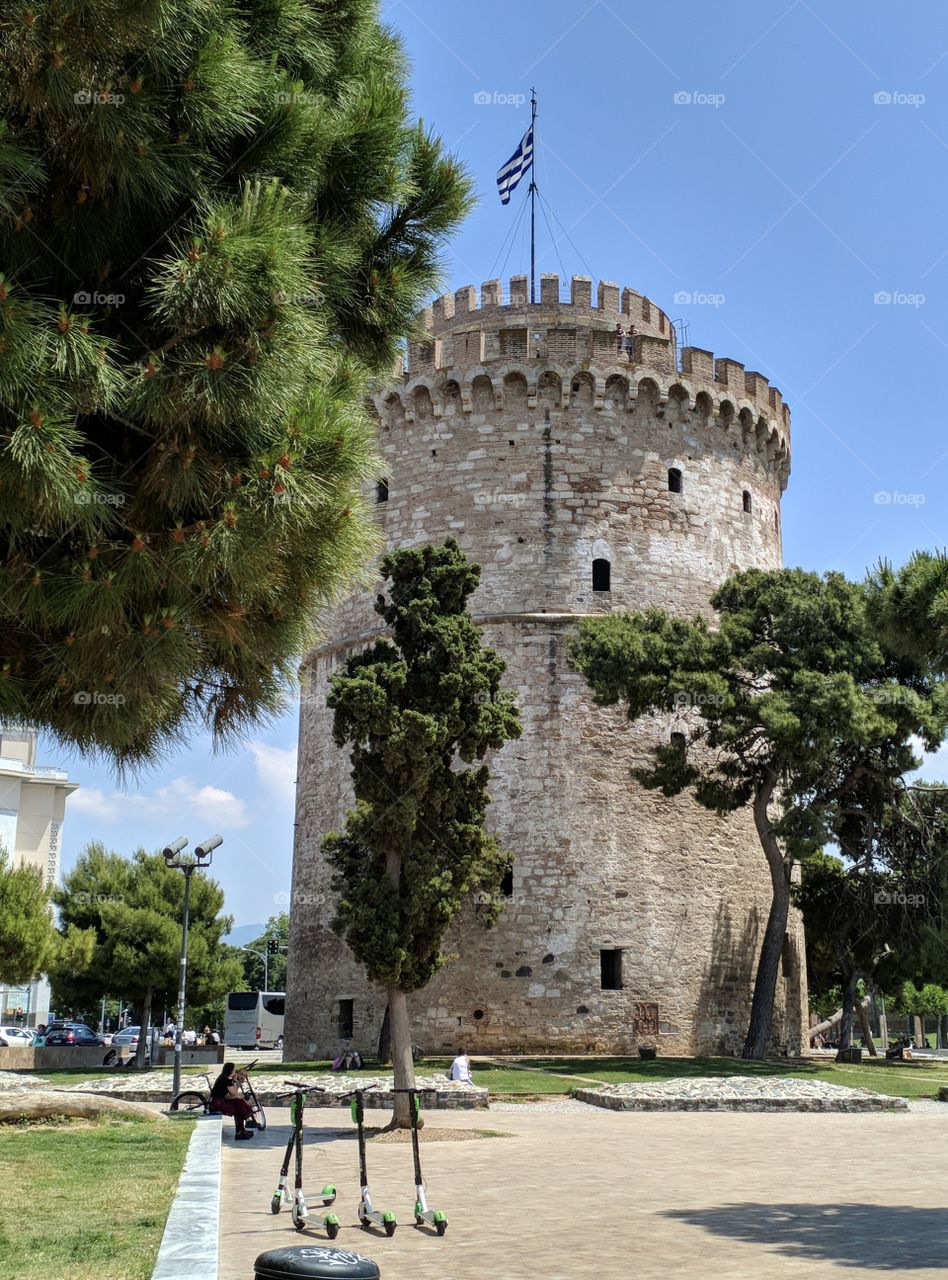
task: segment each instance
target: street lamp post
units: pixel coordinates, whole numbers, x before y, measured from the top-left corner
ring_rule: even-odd
[[[264,991],[269,991],[268,974],[268,963],[269,961],[267,952],[259,952],[252,948],[246,947],[241,947],[240,950],[254,955],[263,961],[265,974],[264,987]]]
[[[172,1092],[172,1099],[180,1092],[180,1084],[183,1026],[185,1014],[189,906],[191,878],[195,871],[210,866],[214,850],[222,844],[222,836],[214,835],[196,846],[193,854],[182,853],[189,840],[182,836],[162,851],[168,868],[180,869],[185,877],[185,884],[182,925],[182,940],[179,973],[178,1010],[175,1038]]]

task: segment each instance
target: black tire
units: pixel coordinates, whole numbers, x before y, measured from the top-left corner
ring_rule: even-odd
[[[271,1214],[276,1215],[280,1212],[282,1205],[282,1195],[274,1195],[271,1200]]]
[[[244,1098],[252,1108],[252,1117],[261,1131],[266,1129],[267,1123],[265,1112],[260,1104],[256,1095],[251,1086],[248,1086],[244,1093]]]
[[[103,1066],[107,1067],[115,1065],[118,1060],[118,1055],[116,1051],[111,1048],[105,1055],[103,1061]]]
[[[334,1240],[338,1236],[339,1230],[339,1223],[326,1223],[326,1229],[327,1235],[330,1240]]]
[[[444,1237],[448,1224],[446,1220],[440,1220],[435,1223],[436,1230],[439,1237]]]
[[[394,1236],[397,1225],[396,1222],[389,1221],[384,1223],[384,1228],[386,1236],[390,1238]]]
[[[194,1091],[184,1091],[176,1095],[172,1101],[169,1109],[173,1112],[197,1113],[208,1114],[208,1103],[204,1094]]]
[[[298,1232],[302,1232],[305,1228],[305,1221],[299,1218],[294,1217],[293,1222],[294,1227]]]

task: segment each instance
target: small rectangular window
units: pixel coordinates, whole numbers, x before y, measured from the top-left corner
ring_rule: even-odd
[[[387,502],[389,498],[389,485],[387,479],[380,479],[377,483],[377,503]]]
[[[601,981],[601,990],[622,990],[622,949],[602,949],[600,953]]]
[[[743,511],[748,514],[752,513],[752,496],[750,492],[745,490],[742,497],[743,505]]]
[[[352,1039],[354,1032],[354,999],[339,999],[338,1004],[338,1034],[341,1039]]]
[[[668,491],[679,494],[683,492],[683,482],[682,471],[677,468],[668,468]]]
[[[598,558],[593,560],[592,569],[592,587],[594,592],[603,591],[607,592],[611,590],[611,565],[607,559]]]

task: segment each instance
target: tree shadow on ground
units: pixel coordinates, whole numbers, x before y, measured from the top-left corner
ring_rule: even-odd
[[[936,1270],[942,1275],[948,1274],[948,1208],[926,1208],[855,1203],[813,1204],[802,1203],[762,1204],[748,1202],[705,1209],[664,1211],[663,1216],[704,1228],[712,1234],[738,1240],[786,1256],[810,1261],[832,1261],[836,1266],[905,1273],[914,1270]]]

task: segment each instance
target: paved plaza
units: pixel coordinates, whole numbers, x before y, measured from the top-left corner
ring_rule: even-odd
[[[369,1145],[369,1178],[377,1207],[395,1210],[400,1224],[394,1238],[376,1237],[356,1226],[358,1194],[357,1148],[346,1110],[309,1112],[304,1185],[311,1198],[329,1180],[341,1188],[336,1207],[343,1225],[336,1243],[377,1260],[383,1280],[661,1280],[714,1277],[753,1280],[881,1277],[885,1274],[948,1278],[948,1113],[812,1114],[656,1113],[613,1112],[560,1100],[548,1103],[495,1105],[489,1112],[428,1112],[427,1123],[436,1128],[496,1130],[505,1137],[427,1143],[422,1150],[431,1206],[446,1210],[451,1224],[443,1240],[414,1228],[411,1146],[389,1143]],[[286,1210],[274,1218],[268,1209],[289,1131],[287,1110],[270,1110],[268,1131],[236,1144],[229,1120],[224,1129],[220,1280],[252,1280],[254,1258],[265,1249],[326,1240],[317,1229],[297,1235]]]

